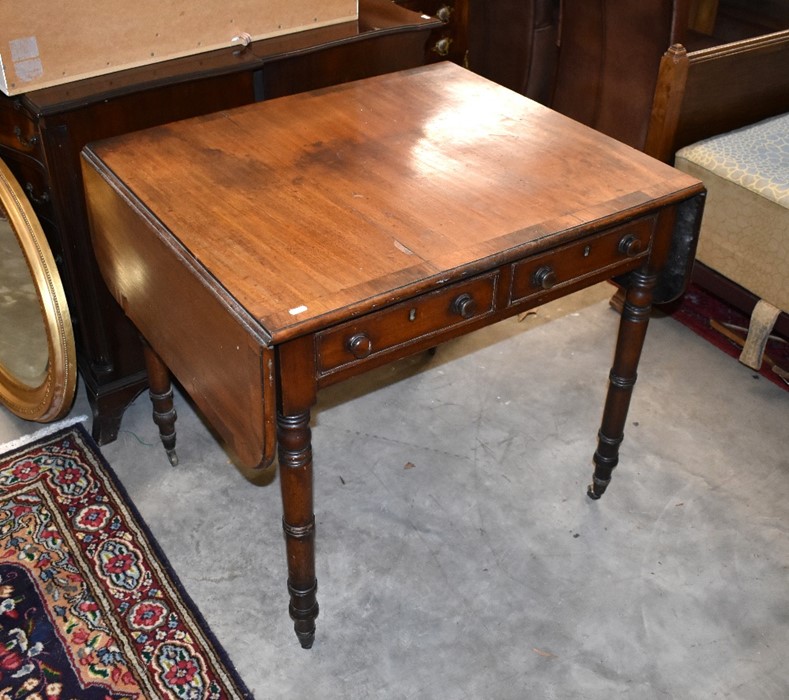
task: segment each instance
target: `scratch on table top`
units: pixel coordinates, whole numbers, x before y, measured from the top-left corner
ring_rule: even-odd
[[[395,239],[394,242],[395,247],[402,252],[408,255],[414,255],[413,251],[399,241]]]

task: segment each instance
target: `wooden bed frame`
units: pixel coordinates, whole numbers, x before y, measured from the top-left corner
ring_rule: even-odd
[[[671,45],[661,61],[644,152],[672,164],[676,151],[699,140],[730,131],[789,111],[789,29],[745,40],[689,52],[680,44]],[[706,266],[697,262],[693,274],[693,281],[749,316],[758,299],[745,289]],[[775,325],[775,332],[789,339],[789,315],[782,313]]]

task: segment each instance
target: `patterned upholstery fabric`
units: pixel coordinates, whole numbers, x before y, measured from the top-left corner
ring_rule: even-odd
[[[744,128],[704,140],[679,150],[676,155],[676,167],[702,180],[709,189],[696,258],[783,311],[789,311],[789,113]]]

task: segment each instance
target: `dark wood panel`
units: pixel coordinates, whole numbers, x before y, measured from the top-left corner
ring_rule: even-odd
[[[499,0],[495,3],[482,0],[470,0],[468,14],[468,65],[470,69],[500,84],[548,105],[552,97],[557,66],[560,6],[559,0]]]

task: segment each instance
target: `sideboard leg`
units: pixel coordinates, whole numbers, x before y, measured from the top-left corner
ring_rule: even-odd
[[[593,458],[595,466],[592,483],[588,486],[587,495],[596,501],[603,495],[610,481],[612,472],[619,460],[619,447],[623,440],[624,430],[632,392],[637,376],[637,369],[650,316],[653,290],[657,276],[638,271],[631,274],[631,282],[626,294],[622,310],[613,366],[610,373],[608,391],[600,430],[598,434],[598,445]]]
[[[175,448],[176,440],[175,422],[177,417],[173,401],[173,393],[170,375],[168,368],[147,342],[143,338],[142,343],[149,384],[149,395],[153,408],[153,419],[159,428],[161,440],[171,465],[175,466],[179,463]]]
[[[285,535],[288,564],[288,588],[290,596],[290,615],[294,622],[294,629],[302,647],[308,649],[312,647],[315,634],[315,622],[319,609],[316,599],[317,583],[315,575],[313,488],[310,413],[308,409],[305,413],[290,416],[278,415],[277,424],[278,448],[283,509],[283,527]]]
[[[80,368],[87,398],[91,408],[93,419],[91,431],[93,439],[100,445],[106,445],[116,440],[120,429],[124,412],[131,404],[148,386],[147,376],[144,369],[125,379],[121,385],[113,385],[111,390],[96,384],[85,365],[81,362]]]

